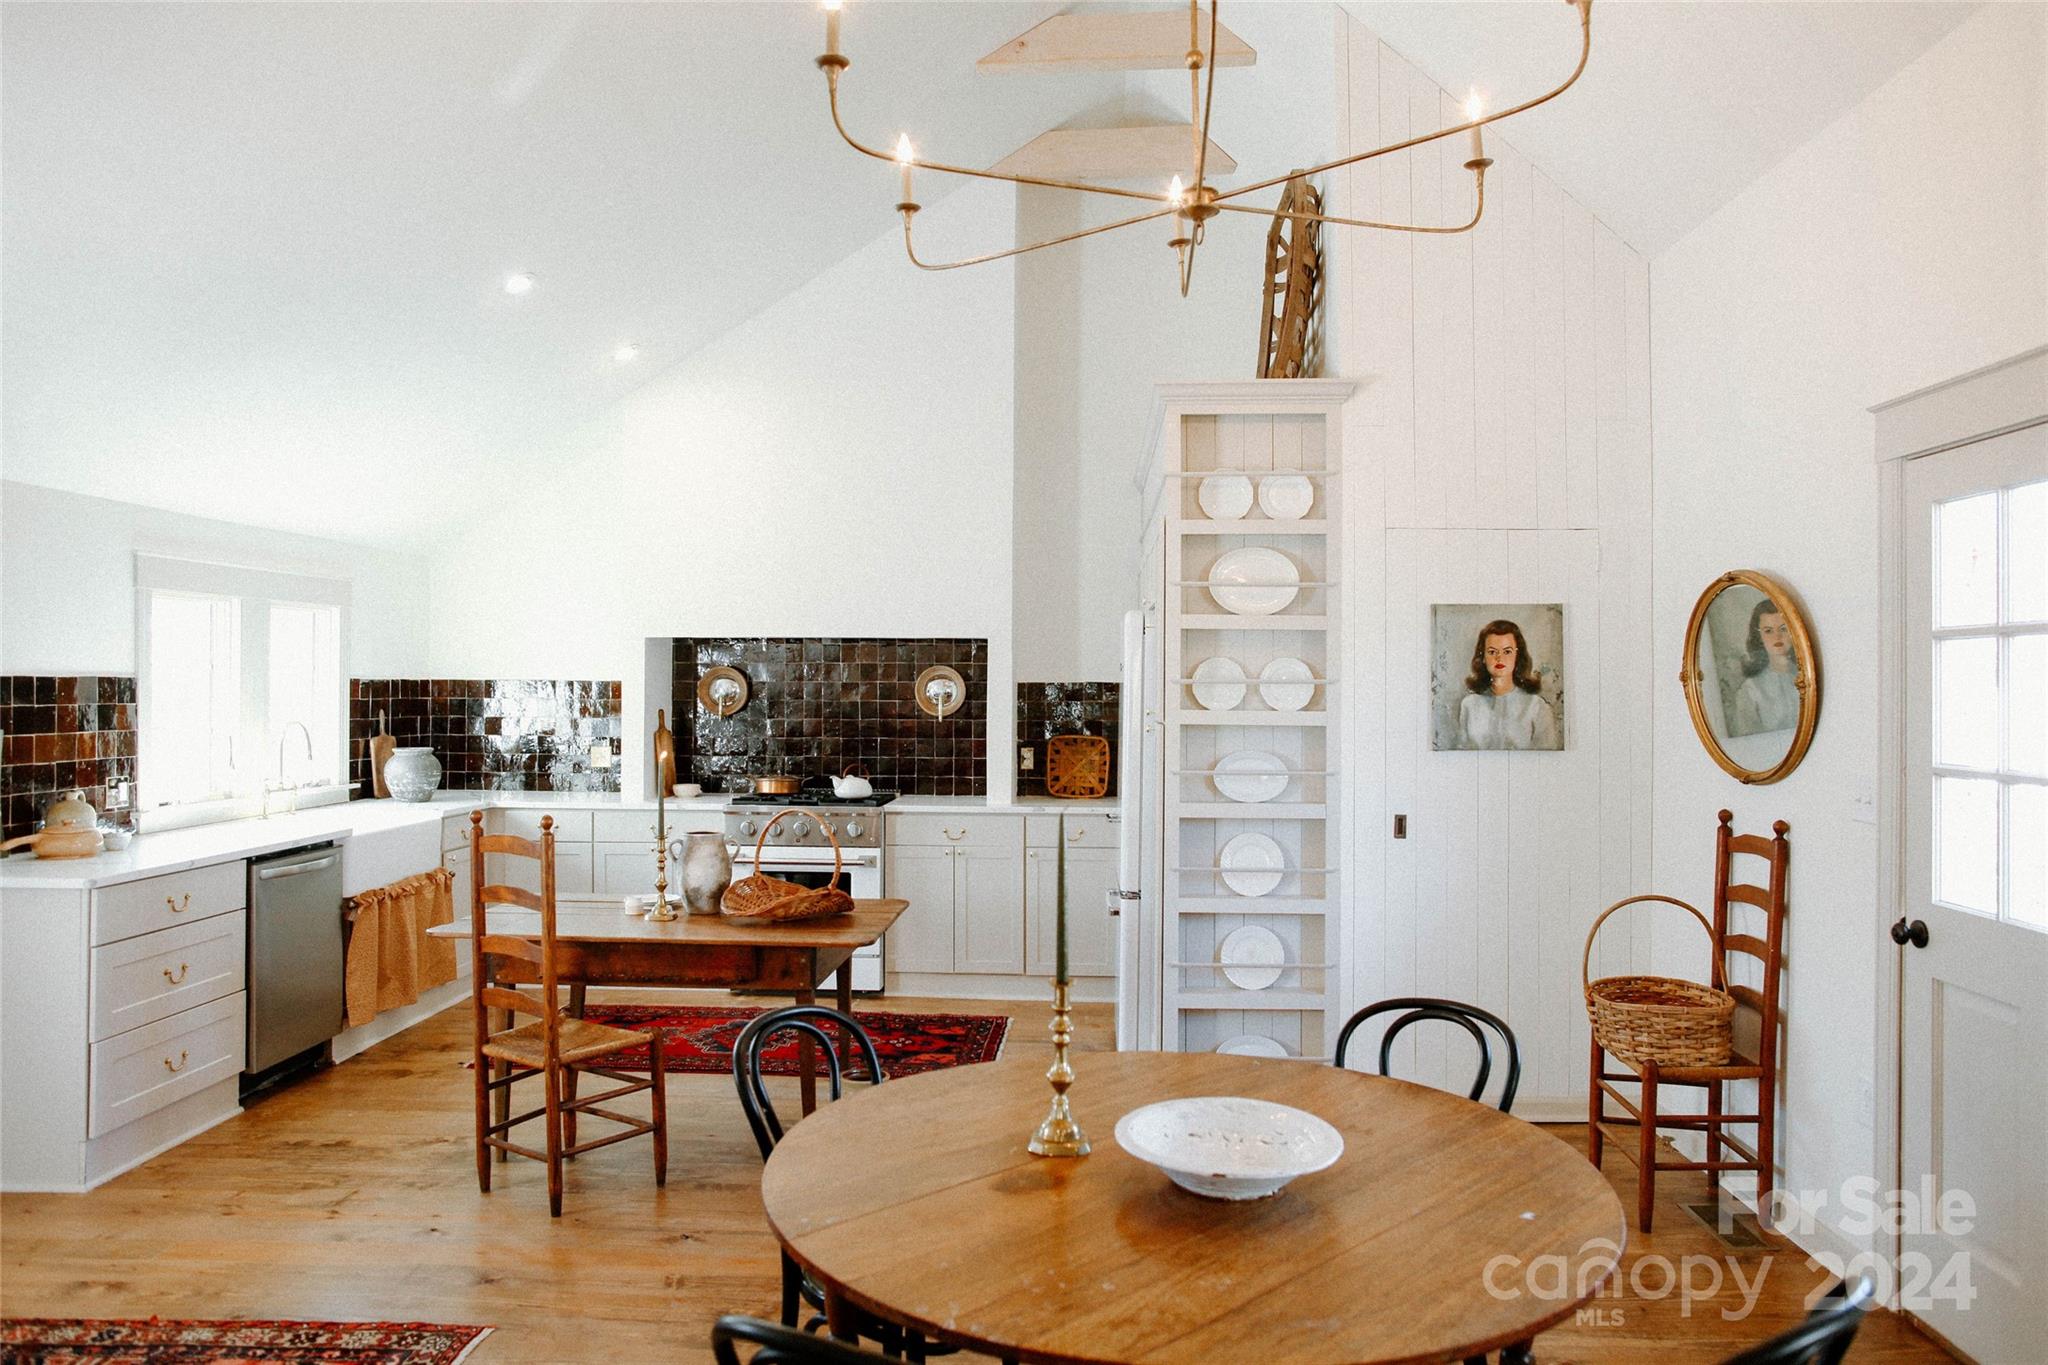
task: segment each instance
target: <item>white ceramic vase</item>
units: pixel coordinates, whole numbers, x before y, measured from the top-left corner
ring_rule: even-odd
[[[402,747],[394,750],[384,767],[384,776],[387,787],[395,799],[412,802],[427,802],[439,786],[443,769],[430,747]]]

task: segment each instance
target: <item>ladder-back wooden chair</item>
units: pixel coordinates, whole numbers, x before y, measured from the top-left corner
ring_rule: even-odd
[[[1728,1063],[1716,1066],[1662,1066],[1609,1056],[1596,1037],[1591,1046],[1588,1155],[1597,1167],[1602,1158],[1605,1123],[1638,1128],[1638,1224],[1645,1233],[1651,1229],[1656,1174],[1660,1171],[1704,1171],[1709,1192],[1717,1196],[1724,1171],[1753,1171],[1759,1215],[1766,1216],[1774,1182],[1775,1116],[1780,1050],[1780,989],[1789,856],[1788,823],[1775,822],[1772,837],[1733,834],[1731,812],[1721,810],[1716,838],[1710,984],[1734,997],[1733,1052]],[[1707,1136],[1704,1161],[1658,1161],[1656,1137],[1659,1128],[1701,1131]],[[1704,1091],[1703,1113],[1658,1114],[1659,1091],[1671,1086]],[[1769,866],[1766,886],[1733,881],[1731,862],[1737,856],[1754,856]],[[1724,1087],[1739,1080],[1755,1083],[1754,1112],[1726,1113]],[[1749,1125],[1755,1134],[1753,1147],[1724,1131],[1727,1125]],[[1616,1085],[1635,1082],[1638,1100],[1632,1105]],[[1605,1112],[1608,1098],[1621,1107],[1620,1116]]]
[[[667,1157],[664,1070],[661,1035],[609,1027],[573,1017],[558,1002],[555,839],[551,817],[542,817],[540,841],[483,832],[481,810],[471,813],[472,883],[472,993],[474,1032],[476,1160],[480,1190],[490,1192],[493,1152],[515,1153],[547,1163],[551,1215],[561,1215],[564,1159],[643,1134],[652,1134],[656,1185],[665,1185]],[[535,1075],[543,1078],[543,1106],[493,1121],[490,1111],[493,1093]],[[541,892],[486,881],[486,854],[535,860]],[[486,916],[492,905],[519,907],[539,914],[539,937],[491,931]],[[592,1065],[603,1058],[640,1045],[648,1048],[650,1071],[644,1078]],[[576,1117],[583,1112],[623,1125],[623,1130],[580,1144],[576,1141]],[[645,1121],[598,1106],[644,1090],[650,1093],[652,1121]],[[510,1129],[535,1118],[544,1118],[545,1150],[537,1150],[510,1140]],[[583,1072],[617,1083],[619,1087],[578,1099],[577,1078]],[[513,1026],[513,1015],[534,1016],[532,1023]],[[539,986],[539,997],[516,988],[518,984]]]

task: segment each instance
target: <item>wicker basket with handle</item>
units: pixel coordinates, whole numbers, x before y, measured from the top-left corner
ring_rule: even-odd
[[[767,837],[778,822],[794,814],[812,820],[833,844],[834,862],[832,879],[825,888],[810,887],[757,872],[732,882],[723,895],[720,909],[725,916],[777,922],[813,919],[848,913],[854,909],[854,899],[840,887],[843,863],[840,845],[830,823],[815,813],[793,807],[779,812],[764,825],[757,840],[755,867],[760,868]]]
[[[1712,937],[1712,929],[1700,911],[1683,901],[1660,895],[1637,895],[1614,903],[1597,918],[1588,934],[1582,966],[1582,985],[1595,1039],[1606,1051],[1631,1063],[1654,1063],[1660,1066],[1718,1066],[1728,1063],[1732,1053],[1732,1017],[1736,1002],[1730,993],[1687,980],[1650,975],[1625,975],[1589,980],[1590,956],[1599,928],[1610,915],[1632,904],[1655,901],[1675,905],[1690,913]]]

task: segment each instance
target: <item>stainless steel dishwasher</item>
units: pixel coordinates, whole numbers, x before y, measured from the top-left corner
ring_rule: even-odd
[[[344,1013],[344,942],[341,850],[330,843],[257,858],[249,863],[247,984],[248,1012],[246,1073],[261,1072],[331,1039],[341,1030]]]

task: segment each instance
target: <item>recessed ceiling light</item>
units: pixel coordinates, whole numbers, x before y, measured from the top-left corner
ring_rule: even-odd
[[[628,364],[638,359],[640,354],[639,348],[635,345],[626,343],[618,346],[612,354],[613,360],[620,365]]]
[[[534,287],[535,281],[531,275],[521,272],[509,274],[503,282],[503,289],[509,295],[522,296],[530,292]]]

